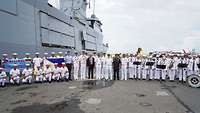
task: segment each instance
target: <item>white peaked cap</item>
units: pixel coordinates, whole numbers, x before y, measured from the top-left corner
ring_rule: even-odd
[[[30,64],[25,64],[26,66],[30,66]]]
[[[8,56],[8,54],[3,54],[3,56]]]
[[[47,51],[46,53],[45,51],[44,55],[48,55]]]
[[[30,53],[25,53],[25,55],[30,55]]]
[[[13,53],[14,56],[19,55],[17,53]]]
[[[34,54],[38,55],[41,53],[37,52]]]

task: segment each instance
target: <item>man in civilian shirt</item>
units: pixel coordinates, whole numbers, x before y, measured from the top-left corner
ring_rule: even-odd
[[[73,58],[70,54],[70,51],[67,51],[66,54],[65,59],[64,57],[65,61],[65,62],[69,72],[69,80],[72,81],[71,71],[73,66]]]
[[[87,62],[88,72],[88,77],[89,79],[93,79],[94,77],[94,71],[95,63],[95,59],[92,55],[92,53],[89,57],[88,59],[87,57],[87,61],[85,62]]]

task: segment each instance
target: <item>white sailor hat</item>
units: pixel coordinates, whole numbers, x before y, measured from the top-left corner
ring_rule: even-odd
[[[67,51],[66,53],[65,51],[65,54],[69,54],[70,52],[71,51]]]
[[[1,68],[0,66],[0,70],[3,70],[2,66]]]
[[[52,55],[56,54],[54,53],[56,52],[51,52]]]
[[[11,54],[14,56],[15,56],[19,55],[16,53]]]
[[[47,51],[46,53],[45,51],[44,55],[48,55]]]
[[[26,56],[27,54],[27,56],[31,54],[29,53],[25,53]]]
[[[13,67],[17,67],[17,64],[14,64]]]
[[[59,63],[54,63],[55,66],[59,65],[57,64]]]
[[[36,51],[35,55],[39,55],[41,53],[37,52]]]
[[[62,64],[63,65],[65,65],[64,61]]]
[[[7,54],[3,54],[3,56],[9,56]]]
[[[29,64],[25,64],[26,67],[27,65],[27,67],[31,65]]]
[[[63,54],[63,52],[58,52],[59,54]]]

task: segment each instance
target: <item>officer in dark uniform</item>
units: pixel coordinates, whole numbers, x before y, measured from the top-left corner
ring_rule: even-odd
[[[115,79],[119,80],[119,73],[121,66],[121,60],[119,55],[117,54],[115,54],[115,57],[113,59],[113,66],[114,76],[114,80],[117,80]]]

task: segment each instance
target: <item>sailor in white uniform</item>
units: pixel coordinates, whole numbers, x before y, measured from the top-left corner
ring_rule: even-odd
[[[80,64],[80,60],[77,52],[76,51],[74,58],[73,56],[73,60],[74,74],[74,79],[77,80],[78,80],[79,72]]]
[[[101,75],[101,79],[105,79],[106,73],[106,54],[104,52],[102,59],[101,57],[102,63],[102,68]]]
[[[42,58],[39,57],[39,53],[37,53],[39,52],[35,53],[35,58],[34,56],[33,61],[34,69],[36,69],[37,67],[41,67],[42,62],[43,62]]]
[[[60,68],[59,68],[57,63],[55,63],[54,66],[55,66],[53,70],[53,74],[52,79],[55,81],[59,81],[61,77],[61,72]]]
[[[67,68],[65,63],[63,61],[62,66],[61,68],[60,66],[61,75],[61,79],[64,80],[68,80],[69,74],[68,68]]]
[[[176,72],[177,68],[177,61],[175,61],[174,56],[171,56],[170,58],[167,66],[169,79],[170,81],[174,81],[175,79]]]
[[[105,79],[107,80],[111,79],[109,80],[113,80],[113,73],[112,66],[113,60],[110,54],[108,54],[106,59],[105,66],[106,64],[105,68],[106,67]]]
[[[5,87],[6,80],[7,76],[6,72],[3,71],[3,68],[0,67],[0,87]]]
[[[39,68],[46,69],[46,65],[50,63],[47,59],[48,59],[48,53],[46,52],[45,51],[44,56],[42,59],[42,67],[38,66],[41,67]]]
[[[25,57],[23,59],[27,62],[32,62],[32,58],[30,57],[30,53],[25,53]]]
[[[65,58],[63,56],[63,52],[58,52],[58,54],[57,58]]]
[[[36,82],[41,82],[42,84],[43,80],[43,69],[42,71],[41,67],[38,66],[34,71],[34,75],[35,75]]]
[[[13,53],[12,55],[14,56],[10,59],[13,60],[14,62],[19,59],[18,58],[18,56],[17,58],[18,54],[19,53]]]
[[[187,74],[187,69],[189,68],[186,67],[184,68],[180,68],[179,75],[179,82],[186,82]],[[185,55],[182,55],[181,59],[179,60],[179,64],[188,64],[189,63],[188,60]]]
[[[19,86],[20,82],[20,71],[21,70],[17,69],[17,64],[14,64],[13,67],[14,68],[10,70],[10,77],[11,75],[10,83],[15,84],[17,83]]]
[[[26,64],[26,68],[22,71],[23,79],[22,78],[22,83],[27,83],[31,84],[32,82],[32,69],[30,68],[30,64]]]
[[[143,56],[141,60],[142,61],[141,66],[141,72],[142,80],[146,80],[147,76],[147,66],[145,65],[147,60],[147,56]]]
[[[196,59],[196,64],[199,65],[199,68],[197,65],[198,68],[196,72],[198,74],[200,74],[200,56],[199,54],[198,57]]]
[[[85,50],[84,52],[83,50],[82,55],[79,56],[80,64],[81,68],[80,69],[81,76],[81,80],[85,80],[86,78],[86,63],[87,57],[85,53]]]
[[[145,67],[146,71],[146,75],[149,76],[149,80],[155,79],[154,78],[154,72],[153,74],[155,66],[155,65],[155,61],[153,60],[152,56],[149,56],[146,62],[150,62],[154,63],[153,65],[147,65],[149,66],[146,65]]]
[[[51,52],[51,56],[48,58],[56,58],[56,53],[55,52]]]
[[[134,56],[133,55],[132,53],[128,59],[128,63],[129,71],[129,78],[132,79],[134,78],[134,67],[133,63],[135,60]]]
[[[127,74],[128,70],[127,72],[128,63],[128,59],[125,54],[123,54],[121,60],[122,65],[121,66],[121,80],[127,80],[128,79]]]
[[[190,56],[188,60],[189,64],[188,65],[188,70],[187,75],[198,74],[198,69],[197,62],[198,64],[196,56]]]
[[[134,77],[136,80],[141,78],[141,65],[136,65],[134,64]],[[140,57],[137,57],[136,55],[135,60],[134,62],[141,62],[141,61]]]
[[[44,69],[44,76],[43,80],[45,81],[49,81],[47,82],[51,83],[52,77],[52,73],[53,73],[52,69],[51,69],[49,64],[47,64],[46,67],[46,69]]]
[[[161,78],[163,80],[165,80],[166,76],[166,69],[164,69],[156,68],[155,78],[156,77],[155,79],[158,80]],[[161,56],[158,60],[157,65],[166,65],[166,62],[164,56]]]
[[[101,79],[101,74],[102,64],[101,55],[99,53],[98,56],[97,55],[95,66],[96,64],[95,68],[96,66],[96,79],[99,80]]]

